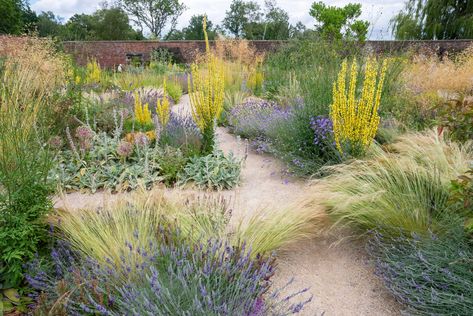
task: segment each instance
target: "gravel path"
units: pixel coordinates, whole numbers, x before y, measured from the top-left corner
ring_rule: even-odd
[[[306,306],[301,315],[332,315],[336,316],[349,315],[400,315],[399,306],[384,288],[380,281],[373,275],[373,266],[369,263],[362,242],[348,240],[341,243],[336,242],[345,235],[341,233],[337,236],[321,237],[297,243],[278,255],[278,269],[274,279],[276,287],[281,287],[294,277],[290,292],[308,287],[315,298]],[[276,158],[258,154],[248,149],[247,143],[230,134],[223,128],[217,128],[218,146],[225,152],[233,152],[236,156],[246,158],[242,173],[242,183],[237,189],[221,193],[233,201],[233,217],[239,218],[262,208],[282,208],[290,205],[303,197],[308,184],[285,174],[283,165]],[[98,206],[117,197],[117,195],[111,197],[102,193],[91,195],[73,193],[56,200],[56,206],[60,207],[64,206],[73,209]],[[183,96],[181,102],[172,109],[182,115],[189,115],[189,96]],[[185,193],[196,194],[196,190],[184,190]],[[177,189],[167,189],[175,192]]]

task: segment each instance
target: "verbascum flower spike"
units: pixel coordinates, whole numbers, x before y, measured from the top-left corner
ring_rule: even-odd
[[[350,71],[348,92],[346,91],[347,69],[347,61],[343,61],[337,80],[333,85],[333,99],[331,107],[330,114],[333,124],[333,130],[337,149],[344,155],[359,156],[365,153],[368,148],[372,143],[377,131],[380,120],[378,112],[382,94],[382,90],[387,66],[387,60],[383,61],[379,75],[378,72],[378,62],[373,58],[368,58],[365,64],[363,86],[360,98],[356,98],[358,67],[356,60],[353,60]]]
[[[157,100],[156,112],[157,112],[160,125],[163,128],[165,128],[169,120],[170,116],[170,107],[169,100],[167,96],[167,91],[166,80],[164,80],[163,85],[163,98]]]

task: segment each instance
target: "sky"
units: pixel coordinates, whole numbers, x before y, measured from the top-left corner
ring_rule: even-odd
[[[392,39],[389,24],[390,19],[403,8],[404,0],[326,0],[322,1],[328,5],[343,6],[350,2],[362,4],[362,14],[361,18],[370,22],[371,26],[369,37],[371,39]],[[38,13],[45,11],[51,11],[66,20],[73,15],[77,13],[85,13],[90,14],[100,7],[100,3],[104,0],[30,0],[31,8]],[[229,9],[231,0],[180,0],[186,5],[187,9],[178,21],[178,29],[187,25],[192,15],[201,14],[206,13],[211,21],[215,24],[220,24],[225,15],[225,11]],[[288,12],[290,18],[290,22],[294,24],[300,21],[308,27],[313,27],[314,23],[314,19],[309,15],[311,4],[316,0],[276,0],[279,6]],[[254,0],[263,7],[265,0]]]

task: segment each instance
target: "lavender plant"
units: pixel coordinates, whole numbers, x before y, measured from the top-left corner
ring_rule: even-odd
[[[166,127],[162,132],[160,136],[160,145],[168,145],[172,147],[179,148],[188,156],[193,156],[200,152],[202,141],[202,137],[199,129],[191,117],[186,115],[178,114],[171,112],[169,121]]]
[[[471,308],[473,304],[473,272],[471,266],[473,259],[473,249],[463,229],[461,221],[447,221],[444,225],[452,228],[448,236],[438,236],[434,234],[427,236],[421,236],[414,234],[404,233],[397,237],[390,237],[382,232],[373,232],[368,247],[369,252],[376,262],[376,272],[382,279],[389,290],[401,303],[405,304],[407,314],[416,315],[471,315]]]
[[[33,296],[36,302],[35,311],[57,315],[82,315],[86,314],[103,315],[229,315],[286,315],[298,313],[312,298],[293,304],[293,298],[307,292],[306,289],[282,298],[279,290],[269,294],[271,283],[270,279],[274,273],[274,258],[252,259],[251,253],[245,246],[236,248],[221,241],[211,240],[202,243],[192,244],[182,238],[177,230],[161,227],[155,241],[151,240],[147,251],[128,245],[123,248],[129,251],[122,256],[140,256],[142,264],[134,268],[134,274],[125,280],[116,273],[132,267],[118,267],[110,261],[99,263],[93,259],[80,257],[70,249],[66,243],[61,242],[51,253],[50,266],[44,266],[38,257],[27,265],[29,273],[27,280],[35,290]]]
[[[284,109],[279,107],[274,103],[264,100],[253,98],[248,100],[244,103],[233,107],[227,117],[229,126],[232,132],[243,137],[250,139],[254,139],[259,137],[263,137],[267,138],[271,133],[271,131],[275,126],[288,119],[292,114],[290,109]]]

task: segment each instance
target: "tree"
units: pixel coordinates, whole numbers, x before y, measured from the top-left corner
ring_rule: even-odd
[[[49,36],[54,37],[58,37],[62,35],[64,26],[62,24],[62,19],[54,14],[54,13],[50,11],[44,12],[38,15],[38,19],[36,23],[37,32],[40,37],[47,37]]]
[[[398,13],[391,21],[395,38],[400,40],[415,39],[435,40],[444,39],[469,39],[473,38],[473,1],[469,0],[408,0],[405,5],[405,8]]]
[[[316,25],[316,29],[323,37],[331,39],[352,39],[360,41],[364,41],[366,38],[369,22],[356,19],[361,15],[361,4],[356,4],[350,3],[342,7],[328,6],[321,2],[313,2],[310,12],[310,15],[314,17],[318,22]]]
[[[104,8],[97,11],[92,15],[92,23],[93,37],[98,40],[121,40],[142,39],[142,34],[134,30],[130,25],[128,15],[120,7],[113,7],[109,8]]]
[[[0,34],[19,34],[24,31],[25,31],[28,26],[36,21],[36,17],[35,13],[31,10],[27,1],[21,0],[0,0]]]
[[[204,40],[204,34],[202,24],[204,17],[207,17],[205,13],[200,15],[196,15],[192,16],[190,20],[189,25],[181,30],[175,30],[170,34],[165,37],[169,40]],[[217,32],[217,27],[213,28],[213,23],[207,19],[206,29],[208,36],[209,40],[214,40],[216,36]]]
[[[226,11],[226,15],[223,21],[223,25],[226,30],[232,35],[237,38],[243,38],[241,37],[250,38],[254,37],[255,29],[261,21],[261,15],[262,17],[261,9],[257,3],[252,1],[233,0],[230,6],[229,11]]]
[[[289,22],[289,16],[287,12],[277,6],[275,0],[266,0],[265,2],[266,12],[264,20],[264,30],[263,39],[268,40],[281,40],[288,39],[291,34],[291,26]]]
[[[91,40],[96,39],[93,27],[94,23],[93,19],[91,15],[83,14],[75,14],[68,20],[64,27],[63,40],[71,40],[76,41]]]
[[[122,0],[120,2],[122,9],[133,17],[133,21],[143,29],[147,27],[156,38],[161,38],[164,29],[167,25],[170,29],[169,34],[176,28],[177,20],[182,14],[186,8],[184,4],[180,3],[179,0]]]

